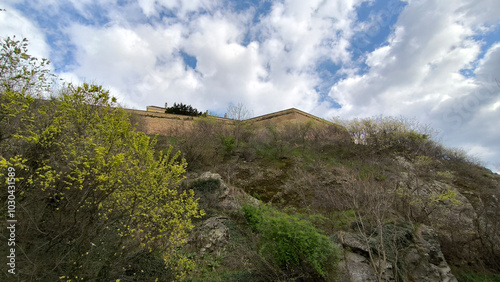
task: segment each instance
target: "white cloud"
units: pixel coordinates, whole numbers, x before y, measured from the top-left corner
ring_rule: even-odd
[[[341,113],[347,117],[359,116],[361,111],[366,116],[382,113],[389,114],[407,114],[413,112],[411,108],[415,105],[419,108],[417,112],[421,114],[427,112],[422,107],[421,102],[426,101],[429,106],[441,101],[443,97],[456,95],[456,88],[466,83],[466,79],[459,75],[459,70],[467,66],[476,58],[480,51],[480,44],[467,39],[472,33],[470,29],[455,22],[454,4],[444,1],[437,2],[429,1],[411,2],[399,17],[394,33],[387,46],[380,47],[366,56],[365,61],[369,68],[367,73],[348,77],[338,82],[332,89],[330,96],[344,106]]]
[[[491,74],[499,74],[500,51],[498,45],[493,46],[481,61],[476,70],[479,79],[467,78],[460,74],[461,69],[470,68],[481,52],[482,42],[471,39],[479,27],[492,20],[491,13],[482,20],[480,14],[471,11],[467,8],[470,2],[461,5],[457,2],[441,1],[410,1],[399,17],[392,36],[387,45],[377,49],[366,56],[365,61],[369,68],[365,74],[351,75],[340,81],[331,89],[330,96],[343,106],[341,110],[331,111],[331,115],[340,115],[345,118],[378,115],[403,115],[416,118],[421,121],[441,130],[443,139],[448,145],[464,147],[488,162],[500,158],[500,147],[492,140],[500,140],[500,134],[491,125],[491,120],[500,120],[500,111],[490,106],[498,99],[498,95],[494,98],[492,85]],[[487,77],[491,78],[481,86],[480,76]],[[483,7],[489,1],[482,1],[479,5]],[[491,92],[484,91],[487,83]],[[487,99],[485,94],[491,94]]]
[[[206,10],[212,10],[219,5],[219,1],[207,0],[138,0],[138,3],[144,14],[148,17],[159,17],[162,12],[165,12],[165,10],[174,11],[176,16],[177,17],[183,20],[187,20],[189,14]]]
[[[112,94],[120,96],[124,104],[144,109],[145,105],[163,104],[169,96],[175,95],[180,96],[187,95],[196,88],[197,82],[193,72],[185,71],[184,65],[181,58],[176,54],[182,42],[183,28],[177,24],[164,29],[157,29],[145,25],[131,29],[115,26],[99,29],[87,27],[73,26],[74,31],[69,31],[72,36],[73,43],[81,48],[78,52],[78,66],[74,70],[79,76],[91,79],[95,77],[99,79],[98,83],[104,83],[106,87],[112,87]]]
[[[331,5],[327,3],[307,3],[300,1],[290,1],[286,5],[274,4],[270,13],[261,18],[261,25],[250,26],[254,11],[235,12],[225,9],[190,16],[189,22],[165,19],[152,25],[127,26],[117,21],[105,27],[92,27],[74,24],[68,31],[74,45],[78,46],[76,66],[74,72],[88,80],[98,79],[108,87],[127,104],[142,107],[146,104],[162,104],[164,100],[190,103],[198,107],[223,112],[228,104],[242,102],[259,114],[290,107],[298,107],[308,111],[317,107],[319,96],[314,89],[320,82],[314,69],[319,59],[329,58],[335,62],[349,61],[347,39],[337,34],[340,28],[353,20],[353,5]],[[158,16],[158,7],[187,12],[214,8],[206,2],[199,1],[191,5],[177,1],[141,1],[139,5],[147,16]],[[196,70],[186,68],[178,54],[181,49],[197,59]],[[251,41],[243,44],[250,33]],[[340,18],[331,18],[337,14]]]
[[[104,84],[127,105],[142,107],[148,104],[162,104],[165,99],[181,101],[220,112],[230,103],[242,102],[256,108],[256,115],[289,107],[299,107],[307,111],[315,109],[319,97],[314,89],[320,82],[315,70],[318,60],[328,58],[337,63],[348,62],[350,56],[346,49],[349,45],[346,36],[337,33],[352,22],[355,2],[291,1],[273,3],[270,13],[266,15],[258,15],[261,19],[260,24],[252,25],[256,10],[233,11],[216,1],[160,1],[144,0],[111,9],[111,1],[99,3],[108,9],[97,10],[93,1],[71,2],[74,9],[88,22],[74,22],[75,15],[64,13],[64,5],[55,0],[37,2],[41,12],[52,14],[62,21],[53,25],[62,29],[69,39],[66,45],[60,44],[60,49],[65,52],[73,52],[74,62],[65,68],[62,76],[70,79]],[[179,54],[180,49],[197,58],[197,70],[186,69]],[[138,15],[137,11],[152,19],[146,21]],[[164,17],[168,13],[175,13],[176,18]],[[104,18],[108,21],[105,25],[99,24]],[[71,51],[71,45],[77,49]]]
[[[489,46],[476,38],[498,28],[500,0],[463,0],[459,1],[409,0],[402,12],[394,5],[381,12],[370,14],[366,22],[358,22],[356,9],[364,0],[303,1],[299,0],[273,1],[267,14],[258,14],[255,8],[237,11],[226,1],[141,0],[117,6],[114,1],[72,1],[71,13],[65,12],[62,1],[37,1],[41,12],[57,19],[52,27],[58,30],[43,30],[15,9],[9,9],[11,14],[0,12],[0,32],[19,30],[29,36],[32,50],[57,57],[59,50],[68,52],[74,44],[74,62],[64,70],[63,76],[72,80],[102,83],[127,106],[142,108],[149,105],[177,102],[189,103],[201,110],[208,109],[222,114],[229,103],[245,103],[256,115],[291,107],[295,107],[326,117],[339,115],[346,118],[380,115],[407,115],[442,130],[443,139],[450,145],[469,148],[489,161],[500,158],[499,136],[491,121],[499,119],[500,101],[494,75],[499,74],[500,44]],[[369,40],[375,38],[389,18],[398,17],[386,41],[369,53],[362,54],[365,42],[357,42],[356,34],[368,34]],[[318,64],[329,61],[342,66],[336,77],[318,73]],[[47,34],[56,35],[61,32],[69,38],[57,37],[57,50],[49,50],[45,43]],[[328,89],[333,82],[328,97],[342,105],[342,109],[332,109],[329,103],[316,89]],[[181,50],[197,59],[195,70],[186,66],[180,54]],[[465,77],[459,72],[469,68],[474,76]],[[6,15],[15,15],[15,21],[5,19]],[[66,60],[61,56],[57,62]]]
[[[44,32],[34,23],[19,12],[10,6],[2,6],[1,8],[7,11],[0,11],[0,37],[4,38],[16,36],[16,40],[21,40],[26,37],[29,41],[29,53],[38,58],[49,58],[50,50],[49,46],[46,43]]]

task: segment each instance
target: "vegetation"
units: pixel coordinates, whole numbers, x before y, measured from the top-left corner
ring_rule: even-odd
[[[165,112],[168,113],[181,115],[194,116],[199,116],[203,114],[200,112],[195,108],[194,108],[190,105],[186,105],[182,103],[176,104],[178,103],[173,103],[175,104],[171,107],[167,107]]]
[[[459,269],[461,270],[457,270],[457,279],[462,282],[496,282],[500,281],[500,275],[498,274],[479,272],[472,271],[465,269]]]
[[[189,156],[191,148],[197,152],[197,161],[192,160],[189,170],[218,172],[226,182],[242,188],[248,193],[278,209],[294,208],[306,214],[322,214],[327,220],[317,226],[330,236],[342,230],[359,233],[361,241],[372,246],[368,254],[370,263],[379,279],[384,280],[384,268],[387,263],[393,264],[393,276],[404,280],[406,269],[398,259],[412,241],[406,242],[404,238],[414,230],[406,224],[427,224],[438,231],[441,247],[449,264],[458,265],[473,261],[478,272],[485,268],[495,272],[500,271],[498,252],[494,246],[500,226],[496,223],[500,215],[496,209],[495,198],[500,196],[498,185],[499,177],[485,169],[461,150],[445,148],[434,139],[434,132],[429,128],[404,118],[376,117],[370,119],[347,121],[335,121],[344,127],[314,122],[254,125],[243,122],[239,124],[241,131],[209,119],[196,122],[193,129],[177,140],[183,140],[178,147],[185,156]],[[293,273],[279,259],[263,251],[265,236],[249,214],[250,226],[254,226],[254,238],[249,242],[262,242],[254,245],[261,257],[255,255],[254,260],[268,261],[267,266],[259,266],[276,275],[267,279],[279,279]],[[464,223],[455,216],[465,209],[472,210],[483,216],[484,222],[478,225],[471,224],[464,227]],[[312,272],[295,268],[296,272],[311,278]],[[455,249],[456,244],[462,244],[467,251]],[[233,141],[238,133],[239,143]],[[477,244],[477,238],[481,238],[481,244]],[[268,262],[272,256],[274,263]],[[203,144],[203,148],[194,144]]]
[[[115,99],[99,86],[84,84],[80,86],[67,85],[53,98],[45,100],[40,94],[48,73],[44,61],[40,64],[26,53],[26,43],[7,38],[2,48],[1,109],[0,171],[4,175],[15,170],[15,218],[20,224],[16,226],[16,276],[21,280],[39,279],[44,281],[92,279],[106,281],[136,277],[166,280],[181,276],[192,265],[190,261],[179,256],[176,251],[185,241],[188,233],[193,227],[190,219],[201,215],[192,191],[179,190],[186,164],[171,147],[161,151],[154,151],[155,141],[144,134],[133,131],[124,111],[116,107]],[[7,199],[7,181],[1,181],[2,199]],[[3,202],[2,213],[7,215],[7,202]],[[2,253],[6,253],[6,244],[2,244]]]
[[[446,148],[437,142],[431,129],[406,118],[378,117],[350,121],[336,120],[332,123],[313,121],[256,124],[245,121],[251,113],[241,105],[229,107],[231,121],[222,121],[208,116],[194,119],[191,127],[174,136],[150,136],[134,131],[129,118],[104,88],[94,85],[65,85],[57,87],[48,68],[49,62],[29,57],[26,42],[8,38],[2,44],[0,67],[0,170],[3,175],[15,175],[15,191],[9,194],[8,181],[1,181],[2,212],[7,215],[9,197],[14,192],[16,205],[16,270],[18,280],[38,280],[155,281],[187,280],[192,281],[333,281],[343,275],[339,262],[350,251],[345,242],[350,239],[364,245],[360,250],[380,282],[388,279],[404,281],[410,272],[402,259],[428,225],[436,232],[440,248],[460,281],[496,281],[500,272],[500,211],[498,207],[500,177],[484,168],[460,150]],[[199,246],[209,237],[221,235],[224,230],[225,245],[216,251],[201,253]],[[206,179],[198,176],[205,171],[218,173],[223,179]],[[199,115],[198,111],[189,106],[174,104],[174,108]],[[227,229],[221,230],[203,225],[209,218]],[[9,230],[3,229],[2,236],[6,243]],[[2,244],[0,252],[8,253],[7,244]],[[13,277],[4,271],[2,281]]]
[[[268,206],[264,206],[259,208],[248,205],[243,207],[243,211],[251,227],[262,235],[261,252],[269,255],[274,261],[286,274],[288,279],[294,280],[300,277],[302,279],[333,279],[335,272],[334,268],[338,259],[338,251],[333,243],[320,231],[314,227],[310,221],[301,219],[296,215],[289,215],[272,208]]]

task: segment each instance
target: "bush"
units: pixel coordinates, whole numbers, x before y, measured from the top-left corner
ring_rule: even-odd
[[[182,115],[195,116],[199,116],[203,114],[200,112],[195,108],[194,108],[190,105],[186,105],[182,103],[178,104],[174,103],[175,104],[171,107],[166,108],[166,111],[164,112],[168,113]]]
[[[254,206],[248,205],[246,205],[242,207],[242,212],[243,210],[246,219],[251,228],[258,231],[258,227],[262,220],[262,212],[260,208]]]
[[[331,278],[335,273],[335,266],[338,259],[338,252],[334,244],[320,230],[316,229],[310,221],[300,219],[298,215],[289,215],[278,211],[268,206],[264,206],[260,208],[245,205],[242,209],[249,224],[253,229],[259,232],[262,238],[261,252],[269,256],[278,266],[292,277],[297,276],[305,276],[311,279],[326,279]]]
[[[182,137],[179,138],[176,146],[182,153],[182,157],[185,158],[188,164],[188,169],[198,169],[207,166],[211,166],[219,161],[219,141],[217,137],[224,133],[224,129],[223,124],[212,118],[201,118],[194,121],[191,128],[190,128],[184,132]]]
[[[429,127],[421,125],[414,120],[403,118],[405,117],[383,117],[379,117],[360,119],[355,119],[351,121],[343,121],[337,120],[336,122],[340,123],[346,127],[349,133],[357,144],[363,144],[381,150],[391,149],[403,152],[405,151],[415,153],[422,152],[423,147],[429,142],[433,143],[430,139],[434,133]]]
[[[105,281],[115,280],[127,275],[125,268],[137,254],[156,252],[155,260],[160,266],[154,269],[166,270],[161,264],[167,265],[182,275],[183,266],[189,266],[186,260],[177,256],[177,248],[185,243],[188,233],[193,227],[190,219],[200,215],[193,191],[181,191],[179,187],[186,164],[171,148],[163,152],[154,151],[155,141],[144,134],[133,131],[126,112],[116,107],[116,100],[100,86],[84,84],[80,86],[68,85],[57,98],[50,101],[35,99],[30,93],[43,92],[42,85],[31,83],[31,76],[36,76],[40,66],[27,55],[22,56],[21,47],[8,47],[13,44],[20,44],[7,40],[1,51],[2,56],[20,54],[17,60],[8,60],[2,65],[0,86],[0,124],[4,138],[0,138],[0,173],[4,175],[15,169],[15,193],[17,209],[14,218],[23,224],[16,226],[16,274],[19,281],[31,280],[35,277],[44,281],[54,281],[61,277]],[[21,80],[18,75],[10,76],[20,66],[33,70]],[[7,198],[7,181],[0,183],[0,192],[3,199]],[[14,120],[21,126],[16,127],[10,126]],[[5,203],[0,210],[7,215]],[[4,124],[9,130],[3,132]],[[6,245],[0,249],[4,253]],[[40,70],[38,75],[46,73]],[[32,87],[32,91],[25,90]]]
[[[484,272],[477,272],[473,270],[465,268],[466,269],[457,269],[456,272],[455,276],[457,277],[458,281],[469,282],[496,282],[500,281],[500,274],[496,274]]]
[[[222,136],[219,136],[221,143],[222,150],[223,152],[224,158],[227,158],[234,154],[234,151],[236,147],[236,141],[234,137],[232,136],[227,136],[220,135]]]

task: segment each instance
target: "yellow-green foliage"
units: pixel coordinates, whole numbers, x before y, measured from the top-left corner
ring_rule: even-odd
[[[1,133],[5,133],[0,141],[0,171],[4,176],[9,166],[16,169],[16,218],[21,224],[16,228],[18,255],[18,276],[21,280],[35,277],[47,281],[54,281],[61,277],[68,279],[82,278],[92,280],[107,281],[146,272],[148,265],[143,263],[143,269],[130,269],[129,264],[139,253],[152,252],[151,260],[161,261],[164,266],[160,272],[154,271],[141,279],[174,279],[191,266],[191,261],[177,255],[176,249],[186,241],[187,233],[192,229],[191,218],[200,215],[193,191],[178,188],[187,164],[171,148],[160,152],[153,150],[156,140],[132,130],[127,116],[124,111],[115,107],[115,99],[110,97],[109,92],[96,85],[67,86],[57,98],[51,101],[40,102],[27,93],[8,86],[10,77],[2,77],[1,108],[0,122],[4,127]],[[14,120],[23,125],[15,128],[8,122]],[[6,190],[6,182],[2,181],[1,186],[2,196]],[[13,104],[19,109],[13,110]]]
[[[371,146],[380,150],[391,149],[402,151],[417,152],[421,151],[424,145],[429,142],[429,138],[433,134],[427,127],[419,125],[417,122],[403,118],[387,117],[379,117],[360,119],[355,119],[351,121],[343,121],[337,120],[336,122],[343,124],[351,135],[356,143]]]

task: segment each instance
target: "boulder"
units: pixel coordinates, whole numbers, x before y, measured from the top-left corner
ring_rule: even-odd
[[[383,248],[378,245],[380,241],[379,233],[366,237],[359,233],[340,232],[336,235],[344,250],[344,257],[340,267],[345,271],[341,281],[379,281],[378,275],[382,281],[396,281],[395,276],[404,281],[417,281],[436,282],[440,281],[453,282],[457,281],[447,263],[441,250],[436,232],[431,228],[425,225],[421,225],[415,230],[407,223],[398,223],[397,225],[391,224],[386,224],[383,229],[386,234],[382,235],[385,241],[388,237],[392,240]]]
[[[338,236],[340,242],[344,247],[348,247],[351,251],[359,253],[364,255],[368,255],[369,251],[369,247],[364,241],[362,236],[358,234],[347,232],[339,231]]]
[[[341,267],[344,271],[344,275],[341,277],[341,281],[358,282],[365,282],[377,281],[376,275],[374,271],[366,257],[359,254],[350,252],[346,252],[344,257],[344,261],[341,263]]]
[[[406,277],[411,281],[432,281],[455,282],[457,280],[451,272],[451,270],[447,263],[441,250],[436,232],[431,228],[425,225],[420,225],[415,233],[415,245],[407,251],[404,257],[404,262],[406,266]]]
[[[189,180],[190,186],[195,186],[194,189],[197,197],[200,197],[200,203],[202,204],[202,208],[206,208],[208,206],[226,211],[233,212],[240,211],[242,203],[249,203],[255,205],[259,205],[259,201],[245,193],[243,190],[226,184],[218,173],[205,172],[198,177],[190,181]],[[202,191],[196,188],[198,186],[192,184],[207,182],[207,181],[216,180],[217,187],[211,187],[208,191],[206,190]]]
[[[205,221],[195,229],[191,238],[190,241],[198,251],[200,255],[207,253],[214,253],[220,255],[222,251],[229,241],[230,237],[229,233],[229,229],[224,225],[223,220],[228,219],[223,217],[211,217]]]

